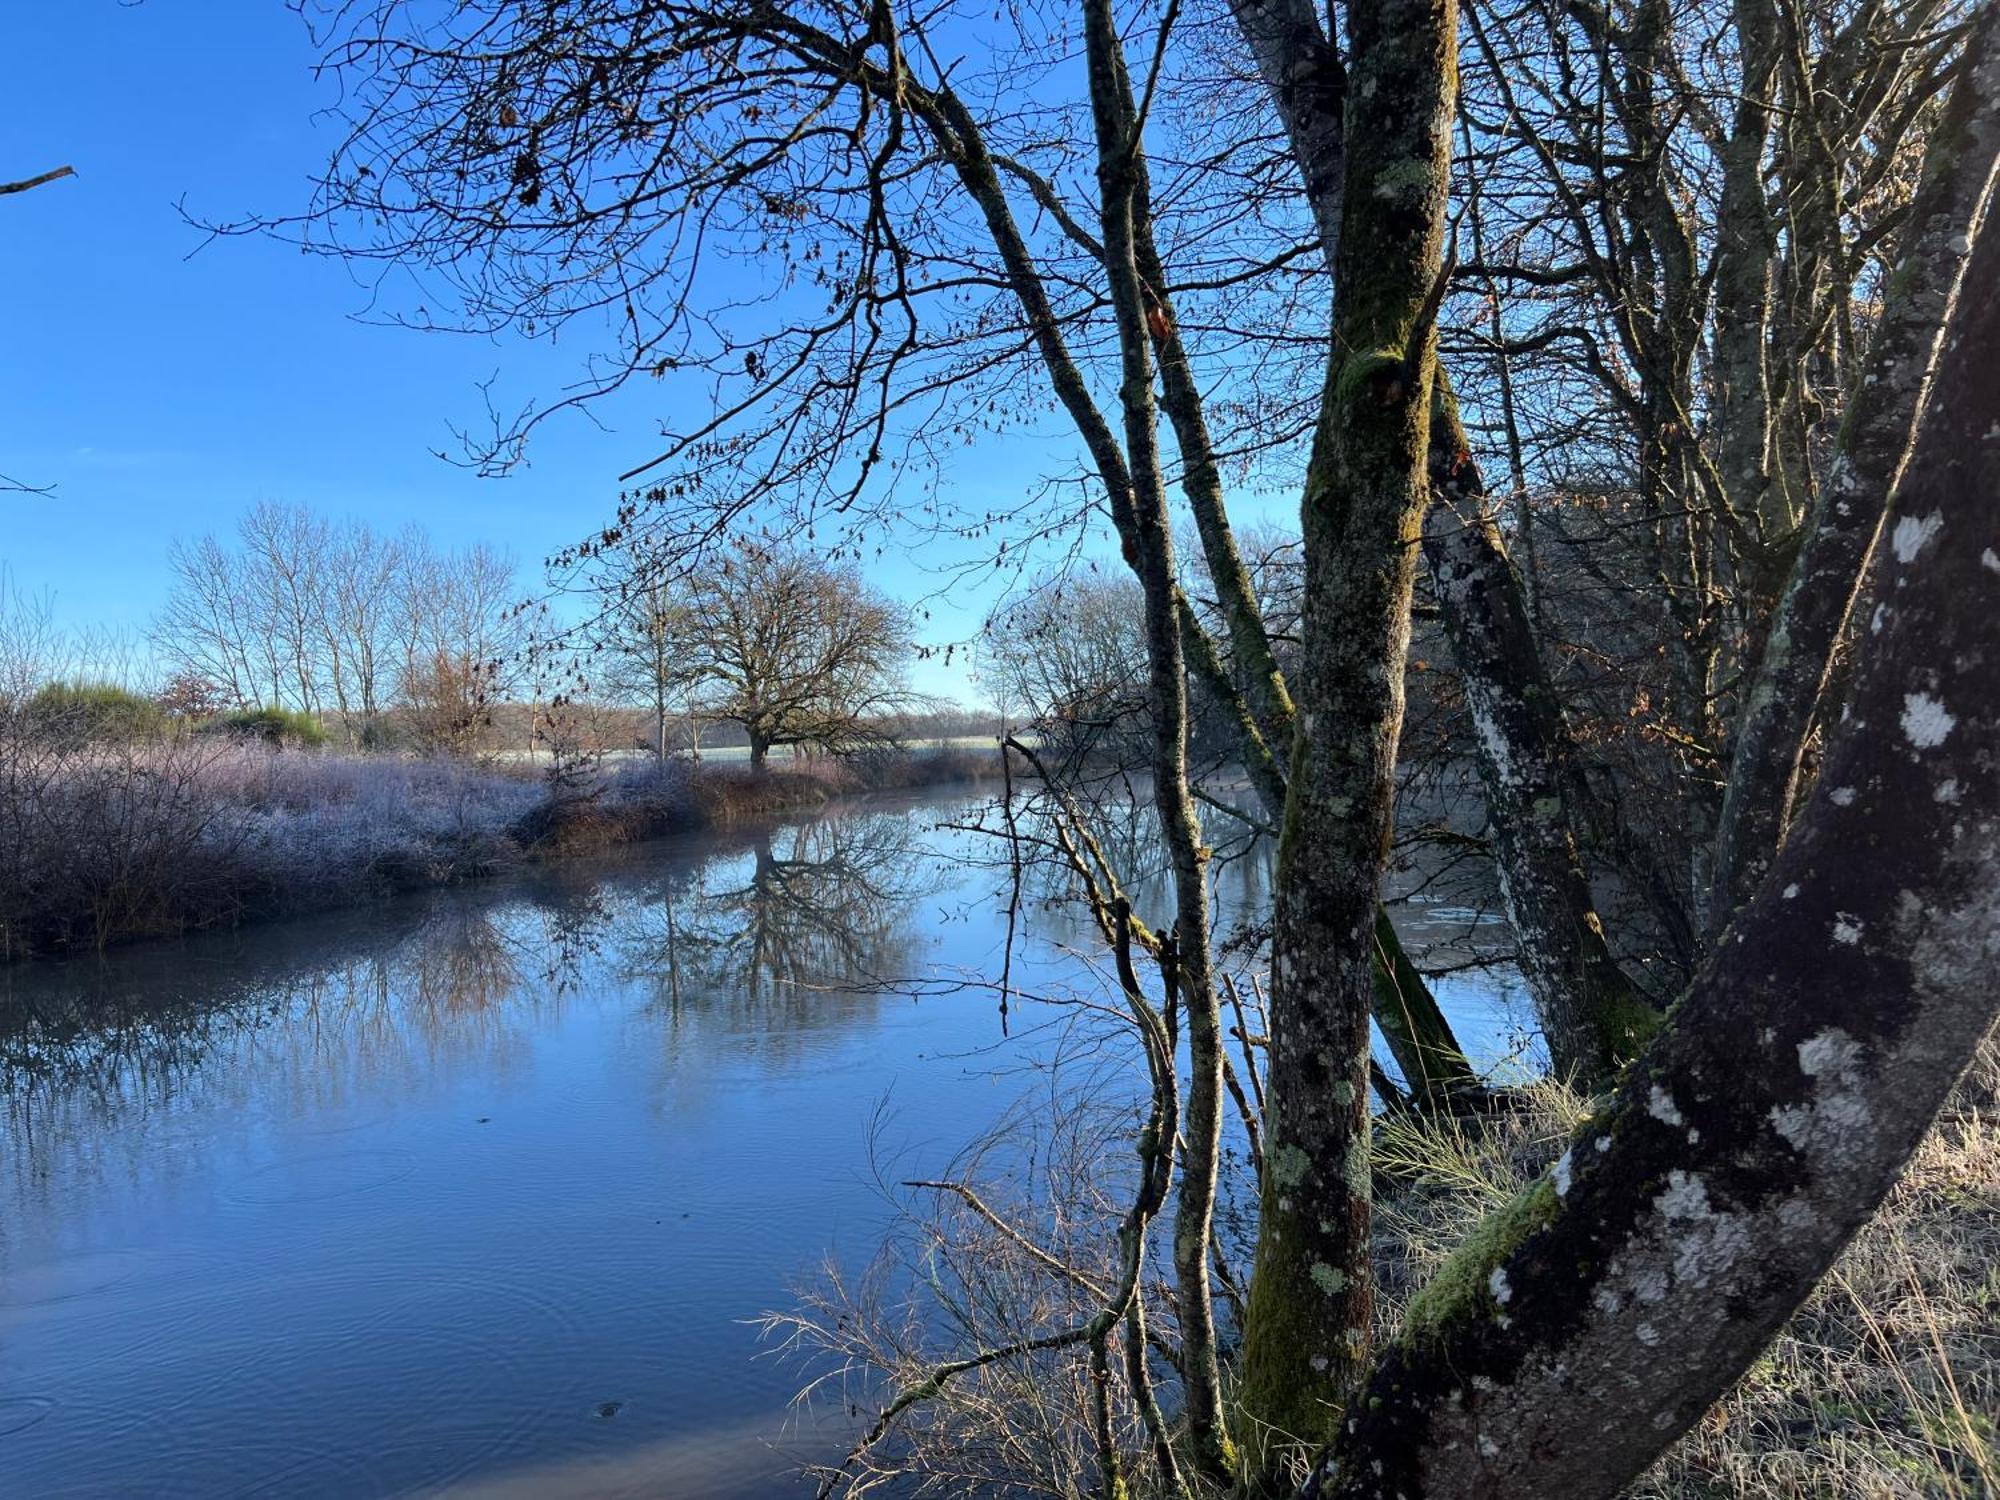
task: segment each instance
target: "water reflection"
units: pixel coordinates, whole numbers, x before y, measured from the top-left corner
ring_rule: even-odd
[[[605,934],[621,973],[651,982],[670,1011],[676,1014],[691,994],[709,1003],[778,1004],[793,1011],[818,1005],[819,991],[867,989],[912,972],[910,915],[929,862],[916,858],[915,826],[905,813],[866,813],[751,834],[747,859],[702,866],[679,879],[666,878],[606,915]]]
[[[0,1491],[40,1496],[456,1493],[770,1495],[794,1451],[820,1453],[845,1435],[786,1427],[790,1372],[760,1353],[748,1319],[783,1299],[785,1284],[829,1250],[857,1265],[872,1254],[888,1214],[870,1170],[884,1099],[910,1175],[930,1175],[1047,1078],[1034,1073],[1046,1037],[1029,1026],[1003,1048],[987,995],[905,982],[936,973],[997,975],[1011,870],[969,801],[872,805],[782,828],[742,831],[416,900],[62,966],[0,972]],[[1015,970],[1045,992],[1082,975],[1067,949],[1095,950],[1069,909],[1032,903],[1019,926]],[[1268,897],[1266,865],[1244,858],[1223,866],[1218,909],[1248,912]],[[1151,902],[1143,812],[1120,834],[1137,901]]]
[[[881,809],[645,851],[614,867],[552,871],[406,903],[0,977],[0,1490],[38,1495],[407,1493],[530,1484],[537,1494],[655,1492],[668,1477],[640,1459],[675,1454],[677,1495],[765,1495],[790,1462],[772,1443],[826,1441],[784,1426],[789,1375],[760,1359],[746,1319],[781,1298],[784,1282],[848,1235],[860,1251],[883,1208],[865,1172],[870,1123],[886,1089],[949,1150],[966,1120],[962,1055],[993,1035],[990,1014],[964,1005],[891,1003],[869,980],[922,969],[935,939],[917,897],[952,891],[966,912],[988,908],[982,872],[931,839],[941,809]],[[991,928],[959,921],[953,941],[992,942]]]

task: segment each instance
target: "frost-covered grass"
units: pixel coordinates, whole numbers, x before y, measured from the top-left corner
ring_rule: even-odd
[[[743,765],[630,762],[556,782],[529,766],[485,766],[449,759],[346,755],[182,736],[126,746],[0,741],[0,955],[15,957],[77,950],[332,906],[497,873],[531,860],[572,855],[724,822],[812,806],[842,794],[978,779],[992,758],[969,752],[889,753],[851,760],[780,763],[760,774]]]
[[[2000,1037],[1994,1034],[1889,1199],[1750,1373],[1628,1495],[1631,1500],[1720,1500],[1731,1497],[1971,1500],[2000,1494],[2000,1117]],[[1385,1122],[1376,1160],[1393,1185],[1377,1202],[1384,1321],[1392,1327],[1409,1295],[1439,1268],[1480,1217],[1545,1172],[1585,1108],[1585,1101],[1552,1083],[1527,1088],[1525,1109],[1495,1121]]]

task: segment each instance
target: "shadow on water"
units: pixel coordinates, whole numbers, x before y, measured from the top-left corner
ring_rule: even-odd
[[[39,1496],[403,1494],[728,1497],[782,1493],[795,1454],[824,1455],[847,1431],[787,1417],[794,1372],[761,1353],[750,1320],[828,1252],[853,1265],[871,1255],[891,1213],[869,1167],[887,1115],[905,1161],[939,1165],[1035,1086],[1033,1029],[1002,1047],[990,990],[935,983],[935,977],[998,972],[1008,872],[962,800],[872,802],[792,825],[736,831],[379,907],[61,965],[0,971],[0,1492]],[[1053,986],[1088,940],[1067,912],[1036,902],[1023,925],[1015,970]],[[1224,874],[1239,909],[1263,900],[1269,873],[1252,860]]]

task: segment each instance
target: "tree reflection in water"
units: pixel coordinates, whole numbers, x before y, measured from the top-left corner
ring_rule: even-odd
[[[0,1120],[17,1149],[134,1105],[199,1087],[208,1096],[288,1090],[296,1099],[331,1103],[351,1087],[418,1078],[476,1060],[504,1066],[522,1028],[550,1020],[571,994],[608,985],[639,985],[677,1022],[689,1006],[778,1030],[850,1014],[876,984],[912,973],[911,909],[937,859],[917,848],[929,820],[913,810],[858,810],[788,827],[750,829],[687,846],[640,851],[621,865],[535,871],[516,879],[278,925],[0,973]]]
[[[760,1006],[776,1000],[789,1009],[810,1006],[816,992],[867,990],[909,975],[911,907],[922,885],[911,819],[906,815],[857,813],[776,830],[760,830],[751,837],[747,871],[732,862],[707,864],[662,882],[650,899],[629,904],[612,922],[617,961],[624,977],[651,979],[663,1001],[676,1010],[691,996],[729,996]]]

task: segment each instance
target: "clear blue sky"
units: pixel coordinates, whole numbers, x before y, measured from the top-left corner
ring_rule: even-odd
[[[54,593],[60,623],[143,629],[165,594],[164,552],[172,537],[226,530],[258,498],[288,499],[391,528],[415,518],[446,544],[486,540],[514,551],[531,578],[541,557],[601,525],[613,506],[617,474],[648,451],[649,409],[602,412],[613,432],[573,416],[541,429],[526,469],[504,480],[480,479],[431,455],[483,410],[476,383],[495,376],[512,396],[549,395],[573,370],[582,349],[413,333],[357,322],[366,294],[346,267],[257,238],[203,245],[175,205],[216,218],[302,207],[310,172],[331,147],[312,116],[327,100],[302,23],[277,0],[22,0],[0,22],[0,178],[12,180],[70,163],[78,176],[0,201],[0,474],[55,489],[47,496],[0,494],[0,559],[20,590]],[[995,502],[1012,500],[1037,472],[1069,463],[1067,456],[988,448],[953,484],[992,487]],[[987,601],[962,595],[956,607],[936,608],[924,634],[938,643],[971,635]],[[885,564],[876,581],[907,600],[936,587],[924,563],[900,556]],[[968,699],[974,694],[962,668],[919,667],[919,687]]]

